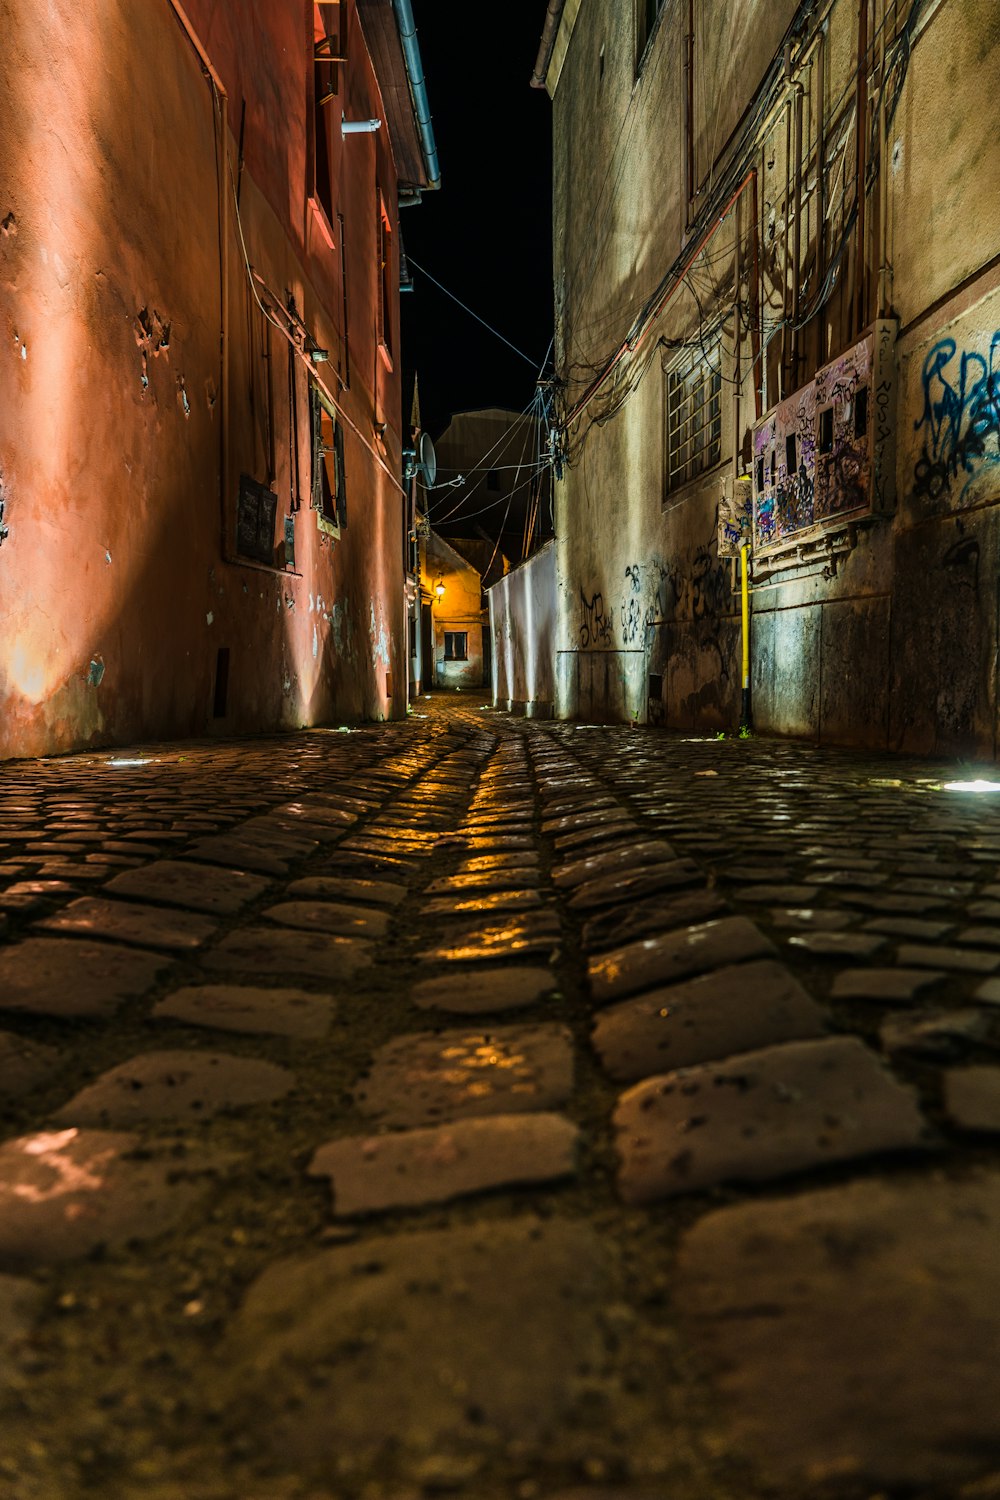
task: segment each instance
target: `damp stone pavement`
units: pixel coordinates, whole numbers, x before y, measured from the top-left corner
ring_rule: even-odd
[[[465,696],[422,699],[407,722],[253,740],[152,746],[4,765],[0,826],[0,1493],[4,1500],[671,1500],[991,1500],[1000,1490],[1000,796],[969,789],[970,768],[818,750],[808,745],[515,720]]]

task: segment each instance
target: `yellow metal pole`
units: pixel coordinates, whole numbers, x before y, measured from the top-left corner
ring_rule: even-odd
[[[750,652],[749,615],[748,558],[748,545],[743,543],[740,550],[741,562],[741,603],[742,625],[742,671],[741,730],[749,731],[751,727]]]

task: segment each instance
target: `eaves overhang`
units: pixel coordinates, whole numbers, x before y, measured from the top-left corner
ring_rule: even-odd
[[[357,0],[357,8],[369,53],[380,89],[402,197],[411,197],[440,186],[440,171],[422,64],[409,0]]]

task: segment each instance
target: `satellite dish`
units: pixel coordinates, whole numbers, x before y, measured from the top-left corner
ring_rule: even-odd
[[[433,443],[428,433],[424,432],[420,437],[419,441],[418,460],[419,472],[425,487],[430,489],[435,484],[437,473],[437,460]]]

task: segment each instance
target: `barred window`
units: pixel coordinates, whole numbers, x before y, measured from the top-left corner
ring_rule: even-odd
[[[669,495],[721,460],[722,421],[721,374],[718,363],[721,359],[721,350],[717,344],[708,359],[700,349],[696,358],[666,371],[666,491]]]

